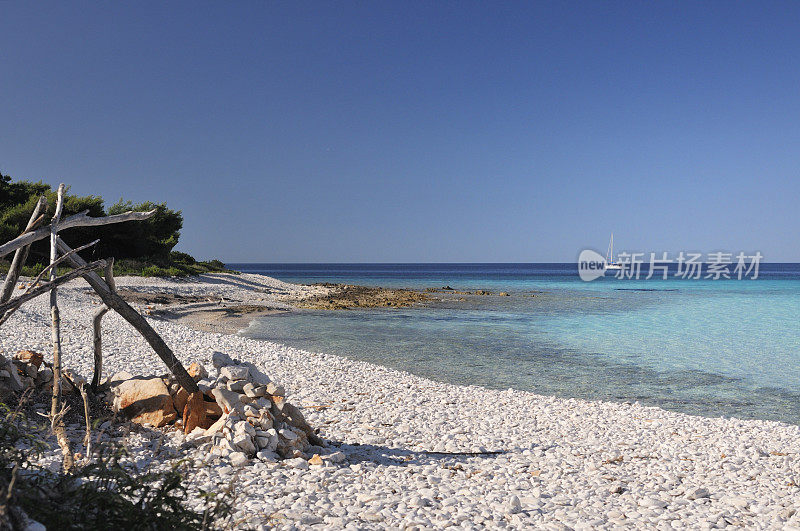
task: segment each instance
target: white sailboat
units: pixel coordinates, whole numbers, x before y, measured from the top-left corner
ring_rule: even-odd
[[[613,258],[613,233],[612,233],[606,256],[606,265],[605,270],[621,270],[621,265],[614,263]]]

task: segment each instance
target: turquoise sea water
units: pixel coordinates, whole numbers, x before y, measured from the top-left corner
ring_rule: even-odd
[[[269,275],[294,283],[335,282],[389,287],[479,289],[510,292],[511,297],[477,296],[458,301],[435,302],[419,308],[337,311],[304,311],[257,320],[244,332],[248,336],[276,341],[313,351],[329,352],[406,370],[420,375],[454,383],[530,390],[538,393],[580,398],[637,401],[693,414],[768,419],[800,424],[800,264],[762,264],[758,280],[620,280],[606,277],[590,282],[580,281],[575,264],[229,264],[238,270]]]

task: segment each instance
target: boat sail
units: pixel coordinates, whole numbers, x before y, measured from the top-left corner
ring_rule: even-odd
[[[612,233],[606,256],[606,265],[605,270],[621,270],[621,265],[614,263],[613,258],[613,233]]]

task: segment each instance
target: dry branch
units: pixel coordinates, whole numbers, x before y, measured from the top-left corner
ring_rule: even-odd
[[[104,304],[94,312],[92,321],[93,329],[93,342],[94,364],[94,372],[91,384],[92,390],[96,392],[99,386],[102,373],[102,344],[101,321],[103,316],[109,311],[109,307]]]
[[[74,456],[72,452],[71,443],[67,435],[63,419],[66,414],[69,410],[69,406],[63,406],[56,414],[47,416],[50,418],[52,431],[56,437],[59,446],[62,452],[62,468],[65,473],[69,473],[74,466]]]
[[[51,415],[53,422],[60,408],[61,349],[60,332],[60,319],[59,310],[57,304],[57,290],[54,285],[50,291],[50,303],[52,323],[53,360],[53,387],[51,407]],[[56,209],[50,226],[48,227],[50,231],[50,264],[52,267],[58,256],[57,243],[59,224],[63,208],[63,198],[65,187],[63,183],[58,187]],[[50,276],[50,282],[54,282],[56,278],[55,269],[51,267]]]
[[[40,281],[43,276],[49,272],[55,272],[55,268],[58,264],[67,259],[70,253],[68,253],[58,258],[52,263],[47,266],[44,270],[39,273],[31,283],[27,291],[29,291]],[[71,252],[74,253],[84,250],[89,247],[93,246],[99,242],[99,239],[94,240],[94,241],[80,247]]]
[[[92,449],[91,446],[91,421],[88,395],[85,388],[85,384],[81,382],[78,389],[81,395],[84,407],[85,425],[85,434],[83,443],[84,447],[84,451],[87,461],[91,456]]]
[[[87,215],[87,211],[76,214],[65,219],[59,223],[58,230],[62,231],[67,229],[76,227],[99,226],[124,222],[129,221],[139,221],[148,219],[157,212],[155,209],[147,212],[135,212],[131,211],[116,215],[92,218]],[[10,241],[4,244],[0,245],[0,258],[17,249],[27,246],[36,241],[46,238],[51,234],[52,226],[46,226],[38,229],[32,232],[25,233]]]
[[[177,382],[190,394],[200,391],[196,383],[191,377],[169,347],[160,336],[150,325],[145,318],[129,305],[115,292],[111,290],[109,286],[100,276],[93,272],[87,272],[82,275],[107,306],[115,311],[132,325],[144,338],[167,366],[176,378]],[[75,267],[82,267],[87,264],[78,254],[69,256],[68,261]],[[69,253],[72,249],[59,237],[58,242],[59,250],[63,253]]]
[[[0,305],[0,325],[2,325],[21,305],[30,300],[46,293],[54,287],[62,284],[81,276],[87,272],[101,268],[107,263],[103,260],[99,260],[88,264],[84,267],[77,268],[59,277],[53,282],[49,282],[42,284],[34,289],[29,289],[26,293]]]
[[[102,340],[101,325],[102,317],[109,311],[109,307],[105,303],[93,313],[93,342],[94,364],[94,372],[91,385],[93,391],[97,391],[102,374]],[[108,262],[105,268],[105,280],[112,293],[116,293],[116,287],[113,275],[113,266],[114,260],[112,257]]]
[[[113,256],[108,261],[107,265],[104,269],[105,282],[113,293],[117,293],[117,289],[113,272],[113,267],[115,259]]]
[[[2,292],[0,295],[0,302],[7,302],[11,297],[12,293],[28,255],[29,250],[29,246],[25,246],[16,250],[13,259],[2,288]],[[46,209],[47,201],[45,196],[41,196],[38,201],[33,211],[29,221],[23,233],[24,234],[33,229],[40,222],[44,219],[44,214],[40,215],[41,211]]]
[[[50,418],[52,431],[55,435],[62,452],[62,464],[64,473],[69,473],[74,465],[74,457],[69,439],[66,434],[63,418],[67,410],[61,406],[61,353],[60,316],[57,301],[57,288],[54,284],[50,290],[50,302],[52,322],[53,362],[53,382]],[[58,259],[58,233],[60,220],[63,209],[65,186],[62,182],[58,187],[56,209],[50,227],[50,282],[54,283],[56,279],[55,265]]]

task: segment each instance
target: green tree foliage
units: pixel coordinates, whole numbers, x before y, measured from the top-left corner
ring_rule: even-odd
[[[5,176],[0,173],[0,241],[7,241],[17,236],[25,226],[27,222],[39,196],[50,190],[50,186],[41,182],[36,183],[24,182],[11,182],[10,176]]]
[[[72,195],[66,190],[62,218],[85,211],[92,217],[118,214],[128,211],[145,211],[156,210],[155,215],[146,221],[133,221],[106,226],[68,229],[63,232],[65,238],[74,248],[100,238],[100,244],[83,254],[86,259],[113,257],[117,260],[115,270],[121,274],[158,275],[185,275],[224,270],[224,264],[218,261],[198,262],[186,253],[172,251],[178,242],[183,224],[182,212],[168,209],[165,203],[144,202],[136,204],[121,198],[106,211],[103,198],[94,195],[84,196]],[[10,241],[23,231],[40,196],[45,195],[48,201],[48,208],[45,216],[47,222],[53,216],[58,195],[47,183],[22,181],[13,182],[10,177],[0,174],[0,242]],[[40,240],[31,247],[28,265],[35,269],[37,264],[43,264],[49,260],[49,242]]]
[[[155,215],[146,221],[133,221],[106,227],[101,234],[101,248],[104,255],[119,258],[140,258],[145,257],[153,261],[163,263],[169,263],[171,250],[177,245],[183,223],[183,218],[181,212],[168,209],[165,203],[158,203],[146,202],[137,204],[121,199],[108,209],[108,215],[119,214],[128,211],[145,211],[156,210]]]

